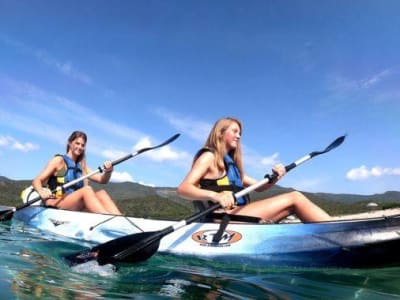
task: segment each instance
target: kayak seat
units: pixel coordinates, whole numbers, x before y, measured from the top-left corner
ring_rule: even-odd
[[[228,215],[231,222],[232,221],[238,222],[253,223],[263,223],[262,219],[257,217],[242,215],[237,215],[222,213],[218,213],[212,212],[201,218],[198,221],[202,223],[210,223],[219,222],[225,216],[223,215]],[[193,202],[195,213],[199,213],[205,210],[214,204],[213,202],[209,201],[204,201],[194,200]]]
[[[253,223],[263,223],[263,221],[261,218],[250,216],[244,215],[240,215],[221,213],[209,213],[205,218],[203,222],[214,222],[219,220],[223,220],[227,215],[230,221],[238,222]]]
[[[59,209],[57,206],[51,205],[42,204],[41,206],[46,208]]]
[[[238,222],[253,223],[264,223],[262,219],[257,217],[242,215],[236,215],[224,213],[211,213],[205,217],[213,217],[214,221],[216,219],[220,219],[220,225],[217,231],[214,235],[212,241],[214,243],[219,243],[222,237],[229,222],[234,221]]]

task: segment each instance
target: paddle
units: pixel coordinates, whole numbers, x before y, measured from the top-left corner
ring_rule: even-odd
[[[123,236],[98,245],[90,249],[81,251],[77,253],[69,255],[65,257],[70,266],[81,264],[93,260],[97,260],[100,266],[108,263],[129,262],[138,262],[143,261],[151,257],[158,249],[160,241],[163,237],[197,220],[215,210],[221,207],[220,204],[216,204],[201,212],[197,213],[175,224],[158,231],[144,232]],[[286,171],[289,171],[308,160],[316,156],[330,151],[340,145],[344,140],[346,136],[341,136],[329,145],[325,150],[312,152],[291,164],[286,166]],[[245,195],[276,178],[276,174],[266,175],[264,179],[234,194],[236,198],[241,197]]]
[[[160,144],[155,146],[143,148],[133,153],[131,153],[112,162],[113,167],[114,166],[120,163],[138,155],[144,152],[162,147],[172,142],[180,136],[180,134],[176,134],[167,140]],[[11,219],[15,211],[17,211],[29,206],[37,201],[41,200],[40,195],[28,201],[22,205],[8,210],[6,211],[0,212],[0,221],[6,221]],[[80,177],[61,186],[56,188],[51,192],[56,193],[57,191],[61,191],[69,187],[74,185],[79,182],[94,175],[95,174],[100,173],[104,171],[104,167],[100,166],[97,169],[90,173]]]

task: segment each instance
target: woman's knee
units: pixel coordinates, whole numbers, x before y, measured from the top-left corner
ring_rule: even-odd
[[[106,199],[106,198],[110,198],[110,196],[106,190],[102,189],[97,191],[96,190],[96,194],[98,197]]]
[[[82,186],[83,193],[87,195],[90,194],[94,194],[94,191],[92,187],[88,185],[83,187]]]
[[[99,190],[95,193],[102,194],[108,193],[103,189]]]
[[[303,203],[306,201],[310,201],[304,196],[304,194],[298,191],[292,191],[288,193],[289,198],[290,198],[292,203],[294,204],[298,204]]]
[[[293,191],[289,192],[290,197],[297,199],[303,198],[305,197],[301,192],[297,191]]]

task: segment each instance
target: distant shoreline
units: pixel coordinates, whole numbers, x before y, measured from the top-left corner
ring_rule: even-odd
[[[373,210],[368,212],[352,214],[347,214],[332,216],[332,219],[336,221],[337,220],[348,220],[367,219],[380,218],[384,217],[388,217],[396,215],[400,215],[400,208],[392,208],[394,209],[377,210]],[[300,222],[298,218],[294,217],[289,217],[289,218],[282,221],[282,223],[296,223]]]
[[[400,215],[400,208],[392,208],[394,209],[377,210],[373,210],[369,212],[353,214],[349,214],[333,216],[332,217],[333,220],[347,220],[368,219],[377,218],[388,217],[396,215]],[[289,218],[282,221],[282,223],[296,223],[300,222],[298,218],[294,217],[290,218],[289,216]],[[11,206],[0,205],[0,213],[1,211],[5,211],[15,208]]]
[[[334,220],[356,219],[369,218],[373,218],[386,217],[395,215],[400,214],[400,208],[391,208],[393,209],[379,210],[373,210],[369,212],[353,214],[345,215],[333,216]]]

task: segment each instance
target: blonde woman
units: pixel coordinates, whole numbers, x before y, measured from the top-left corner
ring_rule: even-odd
[[[53,206],[64,209],[70,210],[85,211],[97,213],[121,215],[122,214],[109,195],[105,190],[94,191],[88,184],[87,180],[80,181],[75,185],[55,194],[51,192],[55,188],[92,172],[86,164],[85,155],[85,150],[87,139],[86,133],[79,131],[75,131],[69,136],[65,155],[55,155],[47,164],[42,171],[32,182],[32,186],[44,201],[46,206]],[[88,179],[104,184],[109,182],[113,168],[112,164],[109,160],[104,163],[104,172],[95,174]]]
[[[218,120],[213,127],[204,146],[196,155],[191,169],[178,188],[178,195],[189,200],[201,200],[201,205],[195,201],[198,209],[204,208],[218,202],[228,214],[256,217],[268,222],[277,222],[291,214],[296,214],[299,219],[304,222],[317,222],[330,220],[330,216],[323,210],[306,198],[302,193],[295,191],[250,203],[247,197],[234,199],[234,193],[257,182],[256,180],[246,175],[243,168],[241,145],[242,125],[240,121],[230,117]],[[277,175],[277,181],[263,185],[256,191],[264,191],[285,175],[286,171],[282,164],[277,164],[272,169]]]

